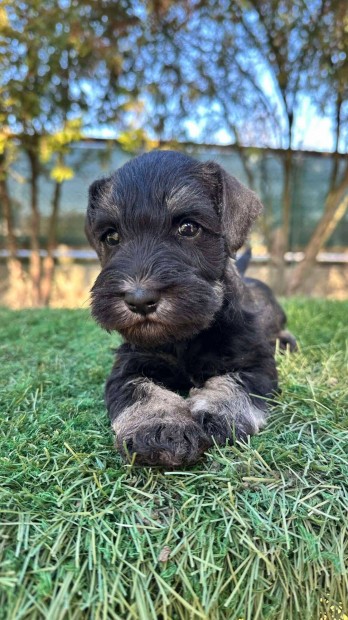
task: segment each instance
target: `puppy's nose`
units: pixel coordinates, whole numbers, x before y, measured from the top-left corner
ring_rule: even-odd
[[[155,311],[157,307],[160,298],[160,294],[153,290],[144,289],[139,287],[130,292],[126,292],[124,299],[126,304],[131,311],[135,313],[146,315],[151,313]]]

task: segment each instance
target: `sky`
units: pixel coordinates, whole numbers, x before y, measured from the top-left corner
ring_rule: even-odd
[[[309,105],[303,108],[300,115],[297,116],[297,121],[294,132],[294,148],[301,150],[309,150],[327,152],[333,151],[334,145],[332,130],[332,123],[330,118],[319,116],[316,111]],[[217,133],[217,141],[222,144],[229,144],[231,140],[228,134],[224,129]],[[196,134],[194,124],[190,125],[193,140]]]
[[[327,152],[333,152],[334,144],[332,129],[332,123],[331,118],[320,116],[308,101],[303,103],[301,110],[297,117],[297,121],[294,131],[294,149]],[[97,137],[107,139],[113,139],[118,137],[113,128],[103,127],[91,129],[87,134],[91,137]],[[196,122],[192,120],[188,120],[186,124],[188,132],[188,138],[194,141],[200,141],[200,129]],[[231,144],[231,137],[224,128],[214,134],[213,143],[222,145]],[[341,152],[346,152],[342,144]],[[251,145],[255,147],[260,145]]]

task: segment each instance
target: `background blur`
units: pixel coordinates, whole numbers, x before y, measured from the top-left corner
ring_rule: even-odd
[[[143,2],[134,0],[2,0],[0,14],[0,303],[15,307],[48,305],[79,307],[88,303],[89,289],[98,270],[95,254],[88,246],[83,231],[88,186],[95,178],[106,175],[135,155],[155,147],[180,149],[200,159],[214,159],[260,195],[266,208],[251,236],[254,258],[250,273],[269,282],[280,295],[299,293],[340,298],[348,297],[348,4],[346,0],[158,0]]]

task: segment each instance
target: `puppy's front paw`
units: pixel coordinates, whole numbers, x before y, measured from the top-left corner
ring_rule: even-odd
[[[255,434],[255,427],[248,420],[241,418],[236,419],[232,412],[224,410],[222,406],[220,412],[215,411],[212,407],[211,411],[207,406],[206,408],[193,410],[192,416],[195,421],[201,428],[204,433],[210,440],[210,446],[214,443],[220,445],[224,445],[227,440],[230,444],[234,440],[246,439],[247,436]]]
[[[238,383],[227,375],[222,377],[215,377],[208,380],[203,388],[199,389],[193,388],[190,393],[190,397],[186,402],[189,407],[192,417],[211,441],[221,445],[225,444],[227,440],[244,439],[248,436],[256,434],[265,424],[266,413],[254,405],[248,395]]]
[[[144,421],[132,429],[122,429],[116,435],[116,446],[126,461],[134,458],[136,463],[140,465],[149,465],[176,466],[187,465],[195,463],[211,443],[201,427],[189,417],[178,416],[150,418],[147,422],[144,414]]]
[[[192,406],[192,416],[195,421],[200,427],[204,433],[210,440],[210,446],[215,442],[219,445],[223,445],[235,435],[238,438],[240,438],[240,429],[236,428],[231,416],[224,415],[222,412],[219,413],[211,409],[210,411],[208,405],[203,408]]]

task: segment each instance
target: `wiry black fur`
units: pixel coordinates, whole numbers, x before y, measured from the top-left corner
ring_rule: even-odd
[[[277,375],[274,358],[275,341],[285,324],[285,315],[268,288],[255,280],[243,281],[230,256],[243,243],[247,230],[261,208],[256,196],[212,162],[201,163],[181,154],[167,151],[148,154],[132,160],[111,177],[92,183],[85,232],[101,259],[102,269],[92,290],[92,314],[105,329],[121,331],[126,341],[119,349],[114,367],[106,385],[106,402],[120,451],[129,458],[135,454],[138,463],[176,465],[193,463],[215,441],[222,444],[234,436],[241,438],[258,431],[267,412],[267,401],[277,388]],[[159,292],[161,297],[157,311],[145,317],[131,312],[124,302],[125,294],[137,285]],[[196,238],[181,238],[177,228],[183,220],[193,220],[202,227]],[[104,241],[105,233],[110,229],[119,231],[120,244],[109,248]],[[245,271],[248,256],[238,267]],[[187,399],[177,394],[190,394]]]

